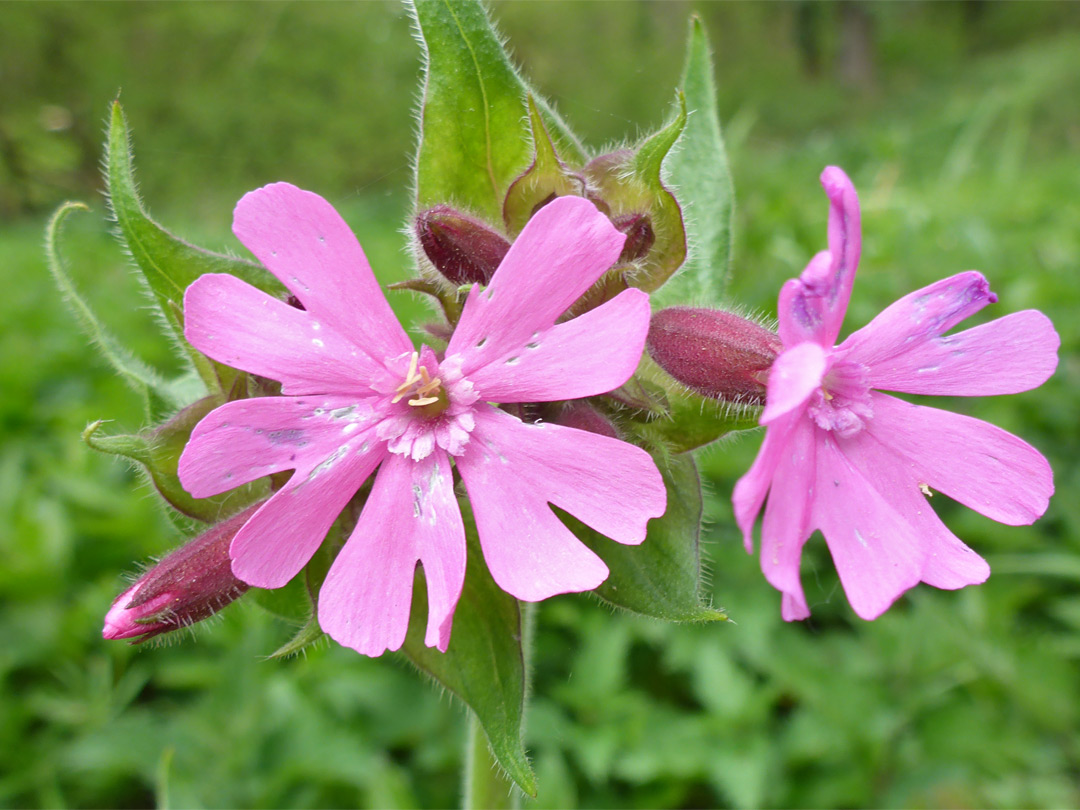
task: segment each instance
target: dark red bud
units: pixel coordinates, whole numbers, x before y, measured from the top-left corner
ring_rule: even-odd
[[[222,522],[170,553],[142,575],[133,585],[117,597],[105,618],[103,633],[105,639],[136,639],[131,643],[140,643],[161,634],[189,626],[214,614],[243,594],[250,587],[232,574],[229,548],[233,537],[263,503],[259,503]]]
[[[583,401],[578,400],[567,402],[554,420],[557,424],[591,432],[612,438],[619,438],[618,432],[610,420],[590,405]]]
[[[631,262],[645,257],[655,242],[655,235],[649,214],[639,213],[633,213],[613,217],[611,221],[615,228],[627,236],[619,258],[619,262]]]
[[[685,307],[673,307],[653,314],[647,341],[647,349],[653,360],[671,376],[689,388],[703,395],[731,402],[759,405],[765,404],[767,373],[783,347],[779,337],[771,331],[751,321],[729,312]]]
[[[418,214],[415,224],[415,232],[425,254],[437,270],[453,284],[459,286],[471,283],[488,284],[510,247],[510,241],[483,222],[445,205],[439,205]]]

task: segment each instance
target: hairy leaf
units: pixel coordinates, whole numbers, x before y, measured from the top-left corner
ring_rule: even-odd
[[[699,17],[691,18],[682,86],[689,113],[686,127],[666,167],[683,213],[689,244],[689,255],[681,270],[655,295],[654,305],[661,306],[688,304],[699,306],[715,306],[720,303],[731,260],[734,192],[717,109],[711,50],[705,30]]]
[[[111,208],[119,229],[119,234],[151,291],[172,334],[189,356],[210,392],[224,395],[229,391],[236,376],[236,371],[220,364],[208,361],[185,341],[183,334],[183,296],[186,289],[195,279],[206,273],[230,273],[272,294],[284,294],[284,288],[259,265],[236,258],[204,250],[179,239],[151,219],[137,193],[127,124],[119,102],[113,102],[108,136],[106,177]]]
[[[468,210],[493,224],[502,222],[502,203],[510,183],[530,162],[529,131],[525,99],[530,90],[512,63],[479,0],[415,0],[411,6],[424,55],[426,69],[416,181],[417,203],[420,209],[446,202]],[[578,166],[584,162],[584,153],[577,139],[552,109],[538,100],[537,108],[561,155]]]

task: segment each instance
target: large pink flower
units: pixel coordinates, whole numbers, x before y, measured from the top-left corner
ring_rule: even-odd
[[[1038,311],[1022,311],[953,335],[945,332],[996,299],[983,275],[967,271],[912,293],[889,306],[869,324],[834,347],[849,300],[860,251],[860,213],[855,189],[841,169],[828,167],[821,179],[831,203],[828,228],[829,250],[816,255],[799,278],[787,281],[779,296],[779,333],[785,347],[770,372],[762,423],[768,430],[755,464],[734,488],[735,514],[751,553],[753,525],[768,493],[762,528],[761,566],[768,581],[782,593],[782,615],[788,621],[809,616],[799,574],[802,547],[814,529],[822,530],[852,608],[865,620],[878,617],[904,592],[921,581],[948,590],[982,582],[990,575],[987,563],[946,528],[926,501],[932,487],[988,517],[1010,525],[1030,524],[1044,513],[1053,490],[1052,472],[1044,456],[1019,438],[980,420],[902,401],[875,389],[918,394],[971,396],[1016,393],[1041,385],[1055,371],[1060,341],[1049,320]]]
[[[240,530],[231,544],[232,570],[243,581],[261,588],[280,588],[298,573],[316,551],[334,520],[376,468],[380,467],[353,533],[334,562],[319,595],[319,624],[337,641],[370,656],[401,647],[406,633],[416,564],[423,566],[428,595],[427,644],[445,651],[465,572],[466,539],[454,487],[455,465],[470,497],[485,561],[499,586],[517,598],[533,602],[560,593],[593,590],[609,575],[605,564],[571,534],[548,506],[553,503],[621,544],[641,543],[647,520],[664,513],[665,486],[649,454],[637,447],[608,437],[552,424],[527,424],[492,404],[574,399],[606,392],[626,382],[638,364],[649,323],[648,296],[633,288],[578,318],[555,322],[618,258],[624,239],[588,200],[558,198],[532,217],[486,288],[474,287],[442,360],[427,346],[417,352],[385,301],[357,239],[329,203],[314,194],[280,182],[247,194],[236,207],[233,232],[304,305],[297,309],[228,275],[205,275],[185,295],[186,336],[196,348],[222,363],[281,381],[283,396],[230,401],[199,422],[180,460],[180,480],[196,498],[213,495],[272,473],[295,469],[288,481]]]

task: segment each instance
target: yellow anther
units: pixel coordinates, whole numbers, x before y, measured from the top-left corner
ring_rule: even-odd
[[[395,390],[395,395],[392,399],[392,403],[396,403],[408,396],[413,397],[406,401],[411,406],[420,408],[436,404],[443,400],[448,404],[445,393],[442,388],[441,379],[437,377],[432,378],[425,366],[418,366],[419,354],[414,352],[411,357],[405,380]]]

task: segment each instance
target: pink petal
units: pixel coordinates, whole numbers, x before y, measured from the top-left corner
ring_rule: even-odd
[[[817,468],[811,524],[822,529],[848,599],[857,615],[868,620],[877,618],[905,591],[920,581],[925,556],[921,537],[913,525],[900,513],[888,494],[879,492],[846,457],[833,436],[825,431],[817,431]]]
[[[615,263],[626,239],[591,202],[583,198],[569,196],[558,198],[542,208],[531,218],[513,244],[486,289],[474,287],[466,302],[462,316],[447,349],[447,355],[460,354],[464,357],[463,371],[466,376],[485,365],[500,360],[520,350],[554,325],[556,319]]]
[[[935,587],[946,589],[953,589],[984,582],[990,574],[989,566],[980,556],[962,542],[942,523],[919,485],[923,483],[903,458],[899,457],[889,448],[879,442],[869,431],[864,431],[852,440],[844,443],[844,454],[877,492],[886,494],[891,504],[914,528],[919,539],[924,558],[921,580]]]
[[[233,232],[255,256],[296,295],[316,321],[334,330],[378,361],[412,351],[412,344],[391,310],[375,278],[359,243],[347,224],[327,201],[315,194],[286,183],[275,183],[246,194],[236,205]]]
[[[1044,513],[1054,489],[1052,471],[1047,461],[1035,448],[1008,432],[977,419],[933,408],[911,404],[884,394],[872,392],[874,417],[867,428],[875,438],[897,455],[920,481],[994,520],[1010,525],[1029,525]]]
[[[592,590],[605,580],[609,569],[556,518],[547,503],[561,508],[617,542],[635,545],[645,539],[647,519],[664,514],[667,491],[650,455],[636,446],[593,433],[546,423],[529,425],[489,405],[476,410],[476,426],[465,454],[457,459],[458,468],[468,490],[485,559],[495,581],[502,589],[524,601],[538,601],[559,593]]]
[[[233,539],[230,549],[233,573],[240,579],[253,586],[272,589],[284,586],[300,571],[319,547],[335,519],[386,454],[385,444],[361,442],[357,446],[346,445],[310,470],[297,470],[288,481],[245,525]]]
[[[848,359],[868,367],[868,382],[875,388],[921,394],[974,396],[1015,393],[1039,386],[1055,371],[1060,340],[1048,318],[1035,310],[1016,313],[951,336],[943,333],[996,299],[983,275],[972,271],[951,277],[914,292],[892,304],[865,327],[852,334],[840,348]]]
[[[307,312],[293,307],[260,291],[236,277],[224,274],[207,274],[196,280],[185,292],[185,336],[195,348],[221,363],[280,381],[285,394],[298,395],[323,393],[370,392],[369,386],[363,383],[382,372],[382,366],[349,342],[331,327],[324,327]]]
[[[346,444],[358,447],[368,440],[372,418],[370,407],[352,397],[336,396],[313,396],[309,397],[261,397],[230,402],[214,410],[197,424],[179,460],[179,478],[185,489],[196,498],[212,496],[273,473],[291,469],[312,470]]]
[[[792,433],[804,418],[803,411],[794,411],[779,417],[766,428],[765,436],[758,454],[749,470],[736,483],[733,493],[733,504],[736,521],[743,533],[744,545],[748,553],[753,553],[753,528],[756,518],[764,503],[778,465],[787,452]]]
[[[453,613],[463,588],[466,563],[464,526],[453,489],[453,478],[449,458],[443,451],[437,450],[419,463],[393,454],[385,461],[355,529],[333,564],[319,594],[319,622],[324,631],[340,643],[368,656],[377,656],[388,650],[398,650],[404,642],[409,622],[415,568],[418,561],[422,564],[428,595],[428,612],[425,644],[445,652],[449,643]]]
[[[779,311],[782,338],[785,344],[813,340],[825,347],[832,347],[836,342],[848,304],[861,250],[861,229],[858,196],[851,181],[841,169],[831,166],[822,173],[821,180],[830,201],[828,230],[829,260],[827,265],[822,253],[815,257],[795,284],[789,281],[782,293]]]
[[[762,525],[761,566],[766,579],[782,593],[782,616],[787,621],[803,619],[810,615],[800,580],[800,565],[802,549],[811,532],[809,521],[815,475],[816,452],[813,426],[807,419],[800,419],[792,432],[788,443],[776,467]]]
[[[534,402],[578,399],[610,391],[626,382],[637,368],[649,327],[650,311],[648,294],[636,289],[629,289],[597,308],[567,322],[553,326],[507,356],[490,361],[470,374],[469,379],[483,399],[496,402]]]
[[[812,394],[820,387],[828,365],[828,352],[817,343],[807,342],[786,350],[776,358],[770,371],[767,387],[767,404],[760,417],[760,423],[767,425],[804,405]]]

